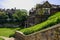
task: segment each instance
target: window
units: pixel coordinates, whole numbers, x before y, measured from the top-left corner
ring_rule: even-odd
[[[44,14],[49,15],[50,13],[50,8],[43,8],[44,12]]]

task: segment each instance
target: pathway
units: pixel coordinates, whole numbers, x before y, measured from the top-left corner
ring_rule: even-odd
[[[2,36],[0,36],[0,38],[3,38],[5,40],[14,40],[16,39],[12,37],[10,38]]]

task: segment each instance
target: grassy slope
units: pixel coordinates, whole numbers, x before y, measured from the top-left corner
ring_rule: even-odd
[[[35,32],[48,27],[54,25],[58,23],[60,23],[60,12],[57,12],[56,14],[48,18],[48,20],[40,24],[38,24],[32,27],[23,29],[21,30],[20,31],[27,35]]]
[[[22,28],[0,28],[0,36],[4,36],[8,37],[15,33],[16,30],[20,30]]]
[[[5,40],[2,38],[0,38],[0,40]]]
[[[5,40],[1,38],[0,38],[0,40]]]

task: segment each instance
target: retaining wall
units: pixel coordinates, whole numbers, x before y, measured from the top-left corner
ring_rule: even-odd
[[[34,33],[28,35],[24,35],[22,32],[16,31],[15,36],[16,39],[19,40],[60,40],[60,24],[56,24],[58,25],[55,25],[51,27],[44,29]]]

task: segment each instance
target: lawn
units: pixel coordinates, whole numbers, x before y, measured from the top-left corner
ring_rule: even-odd
[[[20,30],[22,28],[0,28],[0,36],[4,36],[8,37],[14,34],[16,30]]]
[[[1,38],[0,38],[0,40],[5,40]]]

